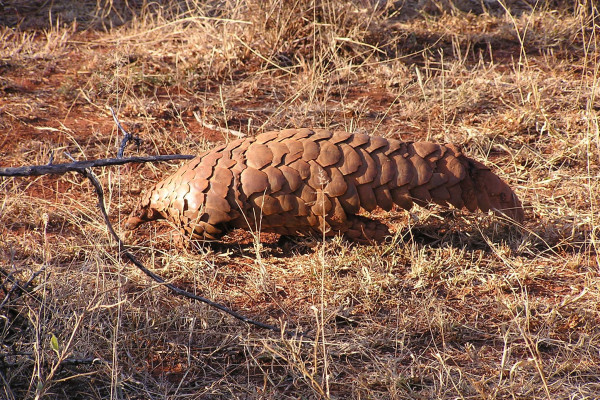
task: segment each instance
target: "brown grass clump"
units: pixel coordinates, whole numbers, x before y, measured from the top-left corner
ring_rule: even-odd
[[[178,399],[199,398],[284,399],[288,398],[467,399],[596,399],[600,392],[600,238],[599,11],[594,1],[580,0],[562,8],[560,2],[435,0],[415,2],[316,0],[301,2],[271,1],[87,1],[21,2],[7,0],[0,7],[0,166],[47,164],[51,152],[56,162],[66,162],[65,151],[79,160],[115,156],[120,137],[105,106],[116,108],[123,123],[145,139],[140,149],[128,148],[130,154],[198,153],[230,138],[230,129],[252,135],[269,129],[304,126],[338,128],[410,140],[428,139],[459,144],[469,154],[489,164],[515,188],[527,209],[523,227],[511,227],[491,216],[437,208],[376,214],[396,232],[386,243],[358,246],[340,240],[299,239],[278,244],[277,237],[232,233],[223,244],[208,244],[196,250],[177,248],[169,226],[157,224],[124,236],[147,265],[174,284],[225,304],[253,318],[310,333],[313,339],[298,341],[246,326],[204,306],[171,295],[120,258],[97,210],[94,192],[88,181],[76,175],[0,179],[0,399],[45,398]],[[112,221],[121,224],[142,189],[177,166],[159,164],[98,169]]]

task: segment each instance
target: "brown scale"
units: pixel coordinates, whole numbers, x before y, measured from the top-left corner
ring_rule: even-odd
[[[126,226],[131,229],[147,221],[166,218],[179,227],[184,234],[193,239],[219,239],[228,229],[241,228],[284,234],[343,234],[350,240],[363,241],[369,239],[379,240],[389,234],[387,226],[377,221],[357,215],[378,208],[389,211],[396,205],[409,210],[414,203],[424,206],[435,203],[473,210],[493,211],[521,222],[524,216],[520,201],[509,187],[486,166],[464,156],[454,145],[441,145],[427,142],[407,143],[380,137],[316,129],[287,129],[265,133],[220,146],[197,157],[157,184],[146,193],[128,219]]]

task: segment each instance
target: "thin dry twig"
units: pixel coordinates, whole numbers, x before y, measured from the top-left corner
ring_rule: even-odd
[[[279,333],[283,332],[280,328],[257,321],[253,320],[234,311],[223,305],[201,296],[198,296],[167,282],[161,277],[151,271],[142,264],[133,254],[126,250],[127,246],[122,241],[112,226],[104,205],[104,195],[102,187],[96,176],[88,169],[84,169],[81,173],[88,178],[95,188],[98,199],[98,205],[110,234],[117,243],[121,254],[131,262],[146,275],[158,283],[162,284],[175,294],[180,296],[199,301],[219,310],[239,320],[252,325]],[[309,337],[301,332],[297,333],[285,330],[284,333],[291,337]]]
[[[23,365],[23,362],[34,362],[34,357],[32,353],[14,352],[2,352],[0,355],[0,368],[5,369],[19,367]],[[99,358],[66,358],[61,362],[61,366],[96,365],[98,364],[109,365],[113,362]],[[17,361],[7,361],[6,358],[17,358]]]
[[[38,275],[45,271],[45,266],[39,270],[33,273],[26,283],[22,284],[19,282],[9,273],[0,268],[0,274],[5,276],[6,281],[9,281],[13,283],[13,285],[9,291],[5,295],[3,300],[0,304],[0,309],[2,309],[4,305],[8,302],[12,293],[21,293],[26,292],[29,286]]]
[[[108,107],[111,112],[114,121],[118,128],[124,135],[124,136],[120,144],[119,149],[117,154],[117,158],[122,158],[124,153],[125,148],[130,140],[134,141],[139,150],[141,143],[141,139],[137,136],[135,136],[124,129],[117,116],[113,108],[109,106]]]
[[[63,174],[67,172],[77,172],[88,178],[94,187],[98,198],[98,205],[110,234],[117,243],[120,253],[151,279],[165,286],[174,294],[199,301],[219,310],[243,322],[265,329],[279,333],[283,331],[278,327],[253,320],[234,311],[223,305],[201,296],[198,296],[167,282],[144,266],[133,254],[126,250],[127,246],[122,241],[113,228],[104,205],[104,194],[101,184],[90,168],[96,166],[121,165],[134,162],[146,162],[193,158],[193,156],[179,155],[139,157],[94,160],[75,162],[64,164],[0,168],[0,176],[33,176],[49,174]],[[284,330],[283,333],[290,337],[309,337],[303,333]]]
[[[207,122],[202,118],[201,117],[198,112],[194,111],[193,114],[196,120],[204,127],[213,130],[221,132],[221,133],[230,134],[238,138],[242,138],[246,136],[247,135],[239,131],[227,128],[223,128],[209,123]]]
[[[6,167],[0,168],[0,176],[18,177],[48,175],[61,175],[70,172],[76,172],[83,173],[87,168],[96,167],[118,165],[123,165],[129,163],[140,163],[161,161],[186,160],[196,157],[192,155],[160,155],[158,156],[145,156],[122,158],[113,158],[92,160],[80,161],[69,163],[46,165],[11,167]]]

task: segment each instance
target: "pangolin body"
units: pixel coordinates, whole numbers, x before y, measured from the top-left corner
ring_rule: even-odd
[[[288,129],[270,132],[221,145],[195,158],[147,191],[129,217],[126,225],[130,230],[145,222],[165,217],[178,226],[184,235],[193,239],[217,239],[231,228],[242,228],[289,235],[305,234],[332,235],[341,233],[351,240],[381,239],[388,234],[386,225],[357,214],[379,208],[388,211],[396,204],[408,210],[415,203],[424,206],[432,202],[471,210],[493,210],[520,222],[524,219],[521,203],[510,187],[481,163],[466,157],[454,145],[441,145],[428,142],[406,142],[374,136],[317,129]]]

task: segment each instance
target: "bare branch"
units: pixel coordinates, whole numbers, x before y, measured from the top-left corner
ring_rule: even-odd
[[[87,168],[116,165],[121,165],[129,163],[139,163],[178,160],[187,160],[195,157],[192,155],[161,155],[157,156],[146,156],[123,158],[113,158],[92,160],[80,161],[70,163],[19,167],[6,167],[0,168],[0,176],[36,176],[52,174],[57,175],[61,175],[70,172],[84,173]]]
[[[161,277],[157,275],[145,267],[133,254],[126,250],[126,247],[115,231],[109,218],[104,205],[104,195],[102,187],[96,176],[88,169],[84,169],[81,173],[90,180],[96,191],[98,198],[98,206],[104,218],[105,222],[110,234],[117,243],[122,255],[131,262],[146,275],[158,283],[162,284],[172,292],[177,295],[199,301],[226,313],[239,320],[252,325],[279,333],[281,333],[281,328],[253,320],[238,313],[221,304],[215,302],[204,297],[195,295],[172,284],[168,283]],[[291,337],[299,336],[308,338],[308,336],[302,333],[296,333],[286,330],[282,332]]]
[[[284,334],[290,337],[302,337],[310,339],[310,337],[301,332],[294,332],[253,320],[238,313],[223,305],[206,298],[198,296],[167,282],[144,266],[127,248],[115,231],[111,223],[104,205],[104,195],[102,186],[90,167],[117,165],[136,162],[145,162],[190,159],[194,157],[189,155],[166,155],[164,156],[156,156],[104,159],[84,161],[76,161],[71,163],[33,166],[13,167],[0,168],[0,176],[36,176],[50,174],[64,174],[68,172],[77,172],[88,178],[94,187],[98,198],[98,205],[110,234],[117,243],[121,254],[145,274],[156,282],[164,286],[177,295],[199,301],[217,309],[243,322],[265,329]]]

